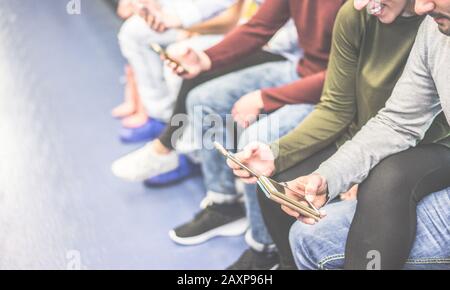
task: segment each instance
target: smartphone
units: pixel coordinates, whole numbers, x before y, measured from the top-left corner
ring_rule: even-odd
[[[257,184],[263,191],[268,198],[282,205],[284,205],[297,212],[304,216],[312,218],[317,221],[321,219],[321,215],[318,209],[314,207],[314,205],[305,199],[303,201],[307,202],[308,206],[305,205],[296,200],[292,199],[285,194],[285,190],[288,189],[295,192],[296,191],[289,188],[286,183],[280,183],[273,180],[268,177],[262,175],[255,170],[248,167],[238,160],[232,153],[228,151],[218,142],[214,142],[214,145],[217,150],[228,159],[232,161],[250,174],[258,179]]]
[[[166,51],[158,44],[154,43],[150,43],[150,48],[156,53],[168,60],[174,63],[183,69],[183,71],[187,72],[187,70],[177,61],[170,57]]]
[[[258,186],[262,189],[266,196],[270,199],[293,210],[306,217],[312,218],[317,221],[321,220],[321,215],[319,211],[309,202],[305,199],[302,200],[305,201],[309,204],[305,205],[298,201],[290,198],[286,195],[285,191],[287,187],[282,184],[275,182],[271,179],[261,175],[257,182]]]

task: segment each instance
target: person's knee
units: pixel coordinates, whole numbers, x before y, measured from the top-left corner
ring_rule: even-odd
[[[297,222],[291,227],[289,235],[289,240],[292,251],[297,267],[301,270],[313,270],[318,269],[319,262],[320,258],[319,248],[320,248],[317,242],[317,234],[316,227],[299,222]]]
[[[122,25],[118,34],[119,43],[122,48],[132,46],[136,46],[146,44],[150,42],[151,40],[152,31],[139,16],[133,16],[126,20]]]
[[[363,201],[370,202],[370,204],[384,200],[391,200],[394,198],[401,200],[408,199],[412,193],[413,180],[411,179],[409,170],[405,166],[401,156],[394,155],[384,160],[372,170],[368,178],[360,186],[358,194],[358,200]]]
[[[202,86],[199,86],[191,91],[188,95],[186,102],[186,106],[188,111],[190,112],[199,111],[209,111],[206,107],[210,107],[210,102],[211,96],[208,91],[207,89]]]

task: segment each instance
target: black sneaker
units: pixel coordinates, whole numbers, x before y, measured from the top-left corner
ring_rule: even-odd
[[[193,220],[174,229],[169,232],[170,238],[176,243],[184,245],[194,245],[202,243],[216,236],[236,236],[244,234],[248,227],[248,223],[245,214],[245,209],[241,203],[235,203],[231,204],[211,204],[196,215]]]
[[[229,270],[274,270],[278,269],[279,263],[279,258],[277,253],[273,252],[274,253],[259,252],[249,248],[244,252],[236,262],[226,269]]]

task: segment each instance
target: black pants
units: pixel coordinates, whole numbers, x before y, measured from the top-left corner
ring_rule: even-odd
[[[381,269],[402,269],[409,255],[415,241],[417,216],[416,212],[417,204],[426,196],[450,186],[450,149],[441,145],[422,145],[387,158],[372,170],[368,178],[360,185],[356,212],[351,226],[346,245],[345,269],[366,269],[368,261],[367,257],[368,251],[375,250],[380,251]]]
[[[172,116],[186,113],[186,101],[190,91],[200,85],[211,80],[225,75],[234,72],[247,68],[265,63],[285,60],[285,57],[261,50],[246,58],[239,62],[229,65],[222,69],[206,72],[193,79],[184,81],[179,92]],[[164,132],[160,135],[159,139],[164,146],[169,149],[173,149],[174,144],[172,144],[172,136],[178,129],[182,128],[184,124],[172,124],[169,121],[169,124]]]
[[[367,179],[360,186],[358,194],[358,204],[347,241],[345,269],[366,269],[368,261],[366,256],[370,250],[378,250],[381,255],[381,269],[401,269],[409,255],[415,238],[416,222],[416,208],[419,201],[428,194],[441,190],[450,186],[450,149],[440,145],[423,145],[392,156],[387,158],[374,168]],[[269,231],[279,251],[281,263],[285,267],[296,267],[291,251],[288,238],[290,228],[296,220],[284,214],[276,203],[267,199],[263,193],[257,192],[264,220]],[[320,164],[331,156],[335,151],[335,147],[329,147],[294,167],[275,177],[276,180],[287,181],[313,172]]]

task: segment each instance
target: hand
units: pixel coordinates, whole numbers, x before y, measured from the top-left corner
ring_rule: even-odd
[[[327,191],[328,187],[325,178],[318,174],[312,174],[312,175],[300,177],[292,181],[287,183],[288,187],[293,190],[286,189],[286,195],[291,198],[300,202],[306,205],[309,205],[304,199],[310,202],[318,209],[324,206],[327,201]],[[302,216],[297,212],[285,206],[281,206],[282,210],[289,215],[294,217],[300,221],[306,224],[314,225],[316,222],[314,219]],[[321,210],[321,215],[324,216],[327,214]]]
[[[120,0],[117,7],[117,13],[120,18],[125,19],[126,19],[132,16],[134,13],[136,7],[135,6],[135,0]]]
[[[263,143],[257,142],[253,142],[248,145],[240,152],[235,155],[243,164],[258,172],[258,173],[268,177],[274,173],[275,169],[274,156],[271,150],[270,146]],[[257,182],[257,178],[253,177],[246,171],[240,168],[237,164],[230,160],[227,160],[227,165],[232,169],[234,174],[238,177],[244,182],[248,184],[253,184]]]
[[[264,108],[264,104],[262,99],[262,95],[260,90],[253,92],[248,94],[240,98],[234,105],[232,111],[232,115],[234,119],[241,127],[246,128],[250,126],[254,122],[255,122],[262,109]]]
[[[175,61],[168,59],[164,59],[167,65],[171,68],[173,72],[181,77],[188,79],[194,78],[201,73],[210,69],[211,67],[211,61],[209,57],[204,52],[200,51],[196,51],[189,47],[182,47],[174,50],[168,51],[168,56]]]
[[[354,185],[348,192],[340,194],[340,199],[344,201],[356,200],[357,199],[358,189],[358,185]]]
[[[153,0],[139,0],[140,9],[138,13],[147,23],[151,28],[157,32],[161,33],[171,28],[180,28],[182,25],[181,21],[177,15],[169,12],[164,12],[159,4]]]

